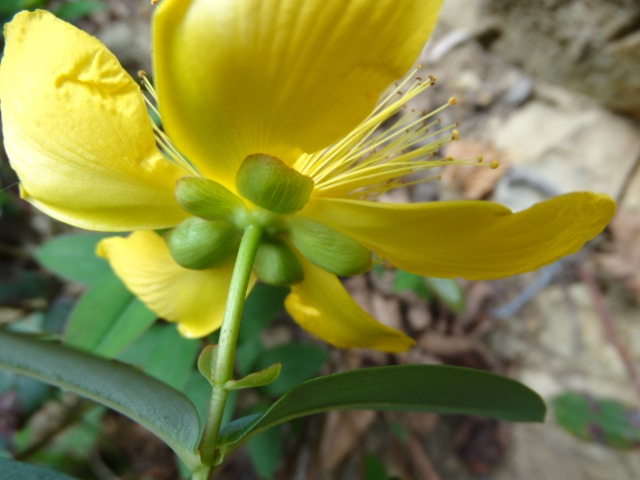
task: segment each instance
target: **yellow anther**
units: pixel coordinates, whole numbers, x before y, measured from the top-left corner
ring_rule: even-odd
[[[482,155],[478,155],[477,158],[478,163],[483,163],[484,159]]]
[[[429,75],[428,78],[430,85],[432,86],[436,84],[436,77],[432,75]]]
[[[449,97],[448,102],[448,104],[452,106],[455,105],[456,105],[457,101],[455,97],[451,96],[453,97]]]
[[[454,129],[451,136],[452,140],[456,141],[459,140],[460,134],[459,130],[455,129]]]
[[[147,74],[145,70],[143,70],[141,69],[137,71],[137,77],[141,79],[145,77],[146,77]]]
[[[495,160],[491,162],[490,167],[492,169],[497,169],[499,166],[499,162],[496,160]]]

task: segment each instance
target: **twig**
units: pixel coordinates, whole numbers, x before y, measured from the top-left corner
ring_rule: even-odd
[[[423,447],[414,434],[410,433],[407,439],[407,446],[411,455],[414,465],[420,478],[427,480],[442,480],[441,478],[434,468]]]
[[[504,320],[510,318],[523,308],[528,303],[542,290],[550,284],[553,280],[562,270],[569,257],[559,260],[538,270],[538,276],[519,293],[516,298],[491,310],[490,313],[496,320]]]
[[[33,444],[25,449],[15,454],[14,457],[17,460],[26,460],[33,455],[46,446],[57,436],[77,423],[82,418],[84,414],[95,407],[97,405],[90,402],[80,400],[80,404],[67,407],[68,410],[59,423],[49,430],[38,440]]]
[[[603,295],[598,285],[594,274],[588,269],[582,266],[578,268],[578,273],[581,279],[586,285],[591,294],[593,306],[600,320],[608,339],[614,347],[622,362],[629,378],[639,397],[640,397],[640,376],[633,361],[629,355],[620,339],[615,323],[606,307]]]

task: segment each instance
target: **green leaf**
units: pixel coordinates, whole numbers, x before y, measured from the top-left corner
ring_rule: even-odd
[[[157,316],[146,307],[142,302],[132,295],[117,276],[108,270],[98,282],[81,297],[71,314],[64,338],[64,343],[106,357],[113,357],[137,338],[155,322]]]
[[[52,13],[53,13],[60,18],[68,22],[74,22],[93,13],[106,9],[106,5],[103,1],[97,0],[71,0],[51,9]]]
[[[276,287],[263,284],[258,284],[253,288],[244,305],[239,335],[239,343],[243,343],[246,340],[257,337],[260,333],[283,308],[284,300],[290,290],[285,287]]]
[[[31,10],[38,8],[42,8],[46,5],[46,0],[3,0],[0,3],[0,15],[12,15],[18,12],[18,11],[26,9]]]
[[[234,448],[247,437],[292,419],[335,409],[356,409],[393,410],[458,414],[483,415],[511,421],[542,421],[545,414],[545,405],[541,398],[527,387],[513,380],[484,371],[441,365],[404,365],[371,368],[339,373],[313,379],[299,385],[280,398],[262,415],[238,419],[223,428],[221,443],[227,451]]]
[[[149,330],[125,351],[120,355],[119,359],[140,368],[146,373],[171,386],[181,391],[189,379],[194,369],[196,358],[200,345],[198,340],[184,338],[177,331],[174,324],[159,324]]]
[[[198,369],[201,374],[209,383],[213,385],[214,379],[214,374],[215,368],[217,361],[217,355],[218,345],[207,345],[200,353],[197,360],[197,365]]]
[[[75,478],[44,468],[31,465],[0,457],[0,480],[76,480]]]
[[[140,424],[156,435],[170,447],[188,464],[193,465],[197,463],[194,457],[200,434],[200,422],[194,405],[180,392],[161,382],[147,376],[128,365],[104,359],[51,342],[42,341],[29,336],[0,331],[0,366],[70,391],[100,403],[119,412]]]
[[[430,300],[431,296],[430,292],[426,287],[422,277],[402,270],[396,270],[392,285],[393,289],[397,294],[408,290],[412,291],[424,300]]]
[[[387,480],[388,478],[385,467],[383,463],[379,458],[375,456],[367,453],[364,457],[364,471],[363,480]]]
[[[252,370],[257,360],[266,351],[259,336],[254,336],[256,337],[246,339],[238,345],[236,352],[236,369],[240,375],[248,375]]]
[[[86,465],[86,460],[94,449],[98,440],[102,435],[102,421],[106,408],[90,402],[81,402],[72,410],[64,414],[64,421],[67,426],[47,442],[46,448],[31,449],[42,440],[42,422],[32,416],[26,427],[17,432],[14,438],[13,446],[19,457],[26,458],[31,462],[59,471],[73,472],[83,465]]]
[[[423,280],[429,290],[435,294],[449,309],[456,313],[462,313],[465,308],[465,300],[464,295],[458,283],[453,279],[446,279],[431,277],[423,277]]]
[[[262,370],[250,374],[238,380],[231,380],[225,383],[224,388],[229,391],[263,386],[267,385],[275,381],[279,376],[282,366],[280,363],[276,363]]]
[[[640,409],[625,405],[617,400],[597,398],[587,394],[565,393],[553,399],[552,404],[555,417],[559,424],[567,431],[577,437],[587,441],[600,443],[615,449],[626,450],[640,447]]]
[[[324,364],[327,359],[327,352],[322,348],[312,344],[294,342],[290,342],[273,348],[263,353],[256,363],[256,368],[262,369],[274,364],[278,363],[282,365],[282,369],[277,379],[272,383],[266,385],[265,390],[272,395],[281,395],[300,383],[314,376]]]
[[[269,479],[273,477],[281,461],[283,452],[283,437],[281,428],[277,427],[266,431],[250,439],[247,446],[251,462],[260,477]]]
[[[40,246],[35,255],[37,260],[47,269],[66,279],[78,282],[90,286],[100,281],[106,273],[111,272],[108,261],[95,255],[96,244],[102,239],[114,234],[90,233],[81,234],[70,234],[57,237]]]

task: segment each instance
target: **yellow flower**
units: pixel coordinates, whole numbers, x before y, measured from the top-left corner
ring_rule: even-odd
[[[12,165],[20,177],[23,197],[51,216],[81,228],[105,231],[136,231],[129,236],[105,240],[99,248],[128,287],[162,317],[178,323],[181,333],[197,338],[219,328],[234,261],[214,267],[183,268],[175,262],[165,240],[152,230],[174,228],[203,208],[213,217],[198,226],[216,232],[219,224],[240,230],[245,223],[263,222],[274,257],[301,266],[301,278],[290,278],[291,289],[285,308],[302,327],[336,346],[401,351],[411,347],[412,339],[375,321],[351,299],[336,276],[367,269],[371,251],[397,267],[422,275],[479,279],[502,277],[531,270],[577,250],[606,226],[615,209],[610,197],[585,192],[562,195],[516,214],[492,202],[438,202],[402,205],[370,201],[376,195],[401,184],[401,176],[441,164],[432,157],[443,142],[429,132],[438,128],[427,113],[406,114],[382,134],[376,128],[393,117],[405,102],[429,85],[410,76],[377,103],[385,88],[408,70],[431,33],[441,0],[163,0],[153,19],[153,56],[158,103],[166,136],[152,127],[140,88],[99,41],[43,11],[19,14],[7,27],[5,56],[0,67],[0,95],[5,144]],[[285,177],[305,192],[288,195],[271,195]],[[258,155],[267,162],[257,166],[245,159]],[[187,240],[192,230],[177,228]],[[354,252],[340,258],[344,248]]]

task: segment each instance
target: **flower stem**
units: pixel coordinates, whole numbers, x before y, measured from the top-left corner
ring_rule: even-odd
[[[201,471],[198,478],[207,478],[210,470],[214,465],[215,459],[215,450],[228,393],[224,386],[226,382],[232,379],[237,340],[242,312],[253,265],[262,234],[262,227],[255,225],[249,225],[245,230],[241,241],[231,280],[218,346],[213,372],[213,384],[208,416],[199,449],[201,455],[202,463],[209,468],[205,475]]]

